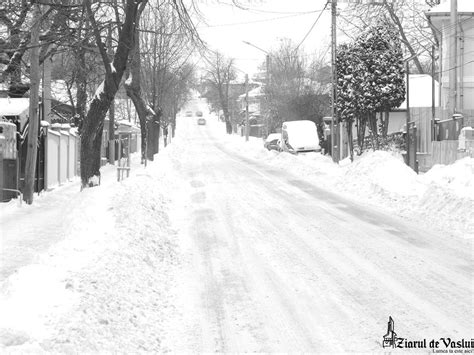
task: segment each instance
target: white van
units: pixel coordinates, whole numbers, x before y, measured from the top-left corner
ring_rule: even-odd
[[[283,122],[282,129],[281,150],[293,153],[316,151],[321,151],[321,147],[320,147],[316,124],[314,122],[307,120],[300,120],[298,121],[291,121]]]

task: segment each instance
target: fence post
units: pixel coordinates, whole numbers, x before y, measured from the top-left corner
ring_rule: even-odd
[[[0,178],[0,203],[3,202],[3,193],[4,181],[3,183],[4,176],[3,157],[3,145],[2,143],[3,137],[0,136]]]
[[[48,146],[49,136],[49,127],[47,126],[45,127],[44,128],[45,132],[44,141],[44,190],[47,191],[48,189],[48,152],[49,144]]]

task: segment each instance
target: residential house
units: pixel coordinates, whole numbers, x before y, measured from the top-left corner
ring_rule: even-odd
[[[458,137],[463,126],[469,126],[474,127],[474,40],[474,0],[457,0],[457,13],[458,17],[457,38],[452,37],[451,14],[451,1],[443,0],[439,5],[435,6],[425,13],[427,17],[440,46],[440,59],[439,63],[440,71],[440,87],[439,91],[440,99],[439,105],[436,111],[436,116],[439,120],[435,125],[435,135],[428,153],[425,157],[420,157],[425,161],[425,165],[429,167],[435,164],[449,164],[465,156],[474,157],[474,141],[463,143],[464,149],[459,150]],[[455,95],[451,96],[450,77],[454,70],[455,76]],[[459,119],[452,114],[460,114]],[[454,112],[450,107],[454,106]]]
[[[239,95],[237,102],[238,106],[240,110],[241,124],[240,126],[242,130],[245,124],[247,105],[248,100],[249,122],[250,126],[250,130],[249,135],[259,137],[263,136],[265,133],[265,127],[263,111],[264,111],[264,103],[265,95],[263,90],[263,86],[258,86],[246,93]]]
[[[457,0],[458,8],[458,37],[455,41],[451,34],[452,28],[450,21],[451,1],[447,0],[443,0],[440,4],[427,11],[426,15],[440,44],[440,55],[441,91],[440,89],[441,99],[440,105],[441,111],[441,119],[445,119],[452,115],[452,112],[446,112],[449,106],[450,94],[449,96],[450,89],[449,76],[453,69],[451,61],[453,57],[453,46],[456,45],[457,61],[456,111],[462,113],[467,117],[474,118],[474,37],[474,1],[470,0]]]

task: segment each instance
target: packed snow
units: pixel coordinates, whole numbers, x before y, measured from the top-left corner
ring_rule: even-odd
[[[352,165],[348,158],[335,165],[330,157],[315,153],[293,155],[264,149],[262,139],[253,137],[247,142],[237,135],[223,137],[226,146],[241,154],[281,169],[291,172],[308,181],[333,191],[343,192],[346,196],[381,208],[414,221],[421,220],[429,226],[453,235],[474,239],[474,159],[467,157],[451,165],[437,165],[425,174],[417,174],[404,163],[403,158],[400,153],[383,151],[370,151],[356,157]],[[212,130],[217,136],[222,130],[222,123],[211,121]]]
[[[35,203],[30,206],[13,201],[0,205],[1,246],[0,353],[190,352],[379,352],[389,315],[395,318],[397,334],[406,338],[435,337],[472,338],[473,259],[472,254],[474,160],[467,157],[450,166],[436,166],[424,175],[416,175],[395,152],[367,152],[352,162],[337,164],[317,152],[295,155],[264,150],[262,139],[225,135],[225,128],[200,100],[188,110],[205,112],[207,126],[198,126],[194,118],[181,117],[177,124],[177,136],[146,168],[139,164],[139,155],[133,156],[131,177],[116,183],[115,166],[102,167],[101,185],[81,191],[77,180],[35,197]]]

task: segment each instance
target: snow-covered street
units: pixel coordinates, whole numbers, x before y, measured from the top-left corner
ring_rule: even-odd
[[[455,337],[470,336],[473,332],[473,276],[472,241],[462,238],[452,239],[419,225],[357,203],[309,183],[305,178],[242,156],[228,150],[211,129],[189,124],[187,128],[187,144],[180,146],[176,168],[188,186],[180,232],[182,245],[186,245],[184,275],[177,293],[181,298],[182,319],[177,322],[185,327],[169,344],[179,350],[206,351],[320,351],[329,352],[352,351],[380,351],[386,320],[390,314],[397,321],[400,336],[413,339],[451,334]]]
[[[13,204],[4,206],[0,218],[3,244],[11,238],[22,240],[24,250],[2,247],[2,292],[0,300],[0,344],[2,351],[111,352],[163,351],[212,352],[349,352],[380,352],[389,316],[394,318],[397,336],[413,340],[446,337],[454,339],[471,338],[474,333],[474,287],[473,240],[462,233],[447,235],[429,223],[403,218],[393,212],[396,208],[356,199],[299,170],[277,166],[235,148],[224,135],[224,128],[210,116],[206,126],[197,126],[195,118],[182,117],[178,122],[177,138],[146,169],[136,166],[131,177],[120,184],[113,181],[113,172],[100,187],[83,191],[64,187],[40,197],[38,205],[18,207]],[[20,228],[9,221],[12,215],[30,217],[31,225]],[[282,152],[281,162],[301,159]],[[30,232],[42,225],[35,241]]]

